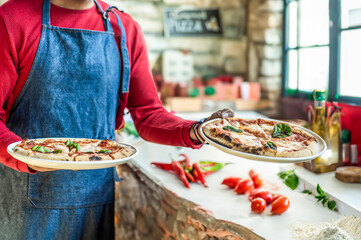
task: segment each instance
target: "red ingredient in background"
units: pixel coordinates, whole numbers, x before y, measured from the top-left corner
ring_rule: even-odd
[[[262,186],[263,182],[263,181],[258,172],[257,172],[253,169],[252,168],[249,172],[249,176],[250,176],[253,182],[255,188],[258,188]]]
[[[238,183],[239,182],[243,179],[239,177],[227,177],[229,178],[225,178],[222,183],[222,184],[227,186],[231,188],[235,188]]]
[[[184,160],[180,161],[180,163],[184,163],[184,168],[191,168],[193,164],[192,163],[189,158],[186,154],[180,154],[178,155],[184,157]]]
[[[281,196],[273,202],[272,203],[271,213],[274,214],[281,214],[285,212],[288,208],[290,204],[290,202],[288,198],[284,196]]]
[[[197,180],[198,180],[205,186],[203,187],[208,187],[206,183],[204,174],[200,168],[199,163],[197,162],[193,164],[194,170],[196,171],[197,175],[196,174]]]
[[[161,169],[168,171],[173,171],[173,169],[172,164],[168,163],[154,162],[151,163],[151,164]]]
[[[251,210],[255,213],[261,213],[265,210],[266,206],[267,205],[265,200],[261,198],[256,198],[252,200],[251,206]]]
[[[285,195],[279,194],[272,194],[272,202],[273,202],[277,199],[284,196]]]
[[[239,194],[244,194],[251,191],[252,190],[254,186],[253,185],[253,181],[250,179],[246,179],[239,181],[235,188],[234,191]]]
[[[172,166],[175,173],[176,173],[183,183],[187,188],[190,188],[190,185],[186,177],[186,174],[184,170],[178,161],[172,161]]]
[[[261,198],[265,200],[267,204],[267,205],[271,203],[272,203],[272,195],[269,191],[260,189],[256,189],[252,191],[249,196],[249,200],[251,201],[257,198]]]

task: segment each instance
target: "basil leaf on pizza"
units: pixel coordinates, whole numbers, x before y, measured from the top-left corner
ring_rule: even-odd
[[[225,130],[227,130],[239,133],[242,133],[244,131],[238,128],[236,128],[232,126],[226,126],[222,128]]]
[[[80,151],[80,147],[78,143],[72,142],[68,140],[64,143],[69,147],[69,151],[73,150],[71,149],[76,149],[76,151]]]
[[[57,154],[62,153],[62,150],[57,150],[53,151],[53,153]]]
[[[100,153],[111,153],[112,151],[105,149],[103,149],[98,152]]]
[[[43,153],[50,152],[50,150],[43,146],[35,146],[31,148],[32,151],[41,152]]]
[[[281,123],[276,125],[275,125],[273,130],[272,137],[275,138],[284,138],[292,135],[292,129],[289,125]]]
[[[274,120],[260,119],[225,118],[224,118],[220,120],[212,121],[204,125],[202,129],[206,137],[213,142],[237,151],[259,155],[283,158],[290,158],[312,156],[319,152],[319,144],[316,138],[298,126],[291,126]],[[241,132],[243,134],[236,134]]]
[[[277,146],[271,141],[269,141],[265,143],[265,146],[268,147],[273,150],[277,150]]]

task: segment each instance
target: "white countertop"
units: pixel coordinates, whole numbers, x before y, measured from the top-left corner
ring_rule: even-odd
[[[139,141],[133,144],[139,149],[139,156],[134,159],[134,163],[154,180],[179,196],[195,203],[211,211],[216,218],[234,222],[251,229],[256,233],[266,239],[292,239],[292,227],[296,222],[315,223],[329,221],[339,218],[340,214],[322,206],[314,197],[300,193],[297,189],[293,191],[284,185],[276,174],[283,169],[296,168],[296,172],[300,178],[302,187],[310,188],[316,186],[318,182],[329,196],[334,199],[337,195],[338,208],[345,215],[354,215],[361,218],[361,184],[349,184],[343,183],[334,178],[332,173],[317,175],[293,164],[284,164],[253,161],[230,155],[222,152],[208,145],[203,146],[199,151],[186,148],[178,148]],[[248,179],[248,171],[252,168],[259,172],[265,181],[275,186],[279,186],[279,189],[271,192],[285,194],[290,200],[290,208],[281,215],[269,216],[270,207],[267,207],[266,211],[261,214],[255,214],[251,212],[250,203],[246,195],[238,195],[221,183],[224,178],[232,176],[237,176]],[[156,168],[149,164],[154,161],[161,162],[170,162],[169,154],[176,156],[180,153],[187,154],[193,162],[204,160],[220,162],[232,162],[220,171],[205,177],[209,187],[205,188],[200,183],[191,183],[191,189],[186,189],[176,175]],[[254,112],[237,112],[235,116],[246,118],[257,118],[263,116]],[[195,120],[208,116],[207,112],[197,114],[178,114],[182,117]]]
[[[149,143],[139,143],[134,145],[139,149],[140,154],[134,160],[144,171],[147,174],[165,187],[181,197],[191,201],[213,212],[216,218],[231,221],[254,230],[258,234],[267,239],[291,239],[292,233],[291,229],[293,224],[297,222],[323,222],[333,220],[339,218],[339,213],[331,211],[320,204],[311,196],[303,194],[296,190],[293,191],[284,185],[278,178],[277,173],[285,167],[297,167],[292,164],[279,164],[253,161],[244,159],[226,154],[210,146],[204,146],[201,150],[183,149]],[[232,190],[221,184],[222,180],[227,177],[232,176],[248,177],[248,172],[251,168],[256,169],[267,182],[280,186],[280,189],[272,192],[281,193],[285,195],[289,198],[291,203],[289,208],[284,214],[277,216],[270,216],[265,212],[259,215],[251,213],[250,204],[246,195],[237,195]],[[185,188],[177,176],[154,167],[149,164],[153,161],[170,162],[169,154],[175,156],[181,151],[186,154],[194,161],[208,160],[222,162],[233,162],[220,171],[205,177],[209,186],[207,189],[198,183],[191,183],[191,189]],[[343,193],[349,198],[353,198],[354,194],[358,194],[355,188],[360,187],[355,185],[353,189],[348,189],[345,184],[340,182]],[[325,180],[320,180],[324,177],[320,175],[317,180],[325,191],[330,189]],[[352,202],[356,203],[358,201],[356,197]],[[360,216],[360,211],[356,212]]]

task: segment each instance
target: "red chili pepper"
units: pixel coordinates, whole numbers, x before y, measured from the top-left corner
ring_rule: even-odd
[[[223,184],[231,188],[235,188],[238,183],[239,182],[243,179],[239,177],[227,177],[229,178],[225,178],[222,183]]]
[[[172,166],[173,165],[169,163],[153,162],[151,164],[161,169],[168,171],[172,171],[174,170]]]
[[[184,160],[180,161],[180,163],[184,163],[184,168],[190,168],[192,167],[192,163],[189,158],[186,154],[180,154],[178,155],[184,157]]]
[[[191,173],[187,173],[188,172],[185,173],[187,178],[190,182],[195,182],[195,179]]]
[[[216,171],[207,171],[202,174],[205,176],[207,176],[215,172]]]
[[[189,182],[188,182],[185,171],[184,170],[178,161],[172,161],[172,162],[171,166],[172,164],[173,169],[175,172],[179,177],[183,183],[187,188],[190,188]]]
[[[197,174],[197,179],[206,187],[208,187],[206,183],[204,174],[200,168],[199,163],[197,162],[193,164],[193,166]]]

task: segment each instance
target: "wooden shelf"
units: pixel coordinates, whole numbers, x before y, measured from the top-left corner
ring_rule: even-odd
[[[175,97],[171,98],[166,99],[165,107],[171,111],[180,112],[198,112],[204,110],[203,105],[204,101],[209,101],[209,99],[194,98],[182,97]],[[239,110],[244,111],[264,109],[269,108],[270,104],[268,100],[249,100],[238,99],[231,101],[222,101],[226,102],[228,106],[234,110]],[[212,100],[217,103],[223,102],[217,100]],[[215,107],[217,108],[218,104],[215,104]],[[212,109],[215,111],[218,109]]]

